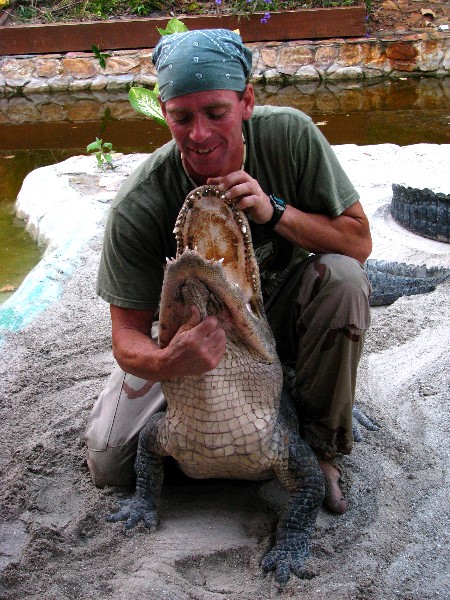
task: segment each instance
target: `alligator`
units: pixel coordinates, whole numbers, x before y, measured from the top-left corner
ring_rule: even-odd
[[[263,572],[273,572],[278,584],[284,585],[292,573],[300,577],[308,575],[305,566],[309,551],[309,544],[324,495],[324,479],[316,457],[300,436],[292,389],[276,353],[274,338],[265,316],[257,264],[247,217],[214,186],[202,186],[189,194],[180,211],[174,230],[177,243],[177,258],[167,260],[161,297],[159,319],[159,345],[165,348],[180,327],[189,320],[192,304],[198,307],[201,317],[214,314],[227,334],[227,351],[217,368],[204,374],[161,382],[168,409],[153,416],[140,434],[136,462],[136,490],[134,496],[121,502],[121,508],[107,517],[111,522],[125,521],[124,529],[131,529],[140,521],[151,531],[155,531],[159,521],[158,512],[164,473],[164,457],[172,456],[183,472],[193,478],[225,478],[259,480],[277,477],[289,494],[288,506],[279,519],[274,546],[261,560]],[[365,265],[373,284],[389,282],[391,264],[374,262]],[[402,295],[400,288],[375,289],[372,298],[375,303],[391,303],[396,294]],[[376,427],[360,410],[354,408],[354,439],[359,442],[362,437],[355,421],[374,431]],[[410,285],[407,290],[403,276],[401,290],[417,294]]]
[[[450,196],[440,193],[436,193],[426,188],[422,190],[416,188],[406,187],[393,183],[392,187],[393,193],[390,209],[391,215],[398,224],[412,232],[435,241],[450,242]],[[432,291],[450,276],[450,269],[443,267],[427,267],[423,265],[415,265],[379,260],[368,260],[365,264],[365,268],[372,287],[372,294],[370,298],[371,306],[389,305],[400,297],[426,293]]]
[[[450,197],[448,194],[436,193],[427,188],[422,189],[407,187],[394,183],[392,186],[393,194],[390,209],[391,214],[395,221],[402,226],[412,232],[433,240],[448,243],[450,242]]]
[[[443,267],[427,267],[424,265],[414,265],[381,260],[376,260],[368,259],[364,266],[366,271],[372,288],[372,292],[369,300],[371,306],[389,305],[401,297],[422,294],[435,290],[437,286],[450,277],[450,269]]]
[[[202,317],[214,314],[227,334],[226,352],[217,368],[198,376],[192,376],[161,382],[167,402],[167,410],[153,416],[140,434],[136,462],[136,490],[134,496],[122,502],[120,510],[107,518],[110,522],[124,521],[128,530],[141,521],[152,531],[156,530],[162,484],[164,457],[173,456],[182,471],[192,478],[223,478],[261,480],[277,477],[289,495],[288,505],[279,519],[274,547],[261,559],[263,572],[274,572],[276,583],[284,585],[292,573],[300,577],[306,575],[305,562],[309,554],[309,543],[324,496],[323,476],[315,455],[299,435],[296,411],[290,395],[283,386],[282,367],[276,352],[275,341],[265,316],[259,280],[259,270],[253,250],[249,224],[244,213],[213,186],[202,186],[188,195],[176,223],[177,258],[167,261],[160,302],[159,345],[165,348],[180,326],[189,319],[192,305],[196,305]]]

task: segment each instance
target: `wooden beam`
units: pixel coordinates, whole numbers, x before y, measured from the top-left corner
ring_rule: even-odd
[[[155,28],[166,26],[167,18],[149,19],[112,20],[93,22],[54,23],[38,25],[16,26],[4,25],[0,27],[0,55],[19,55],[53,53],[63,53],[73,51],[91,51],[92,44],[103,50],[153,48],[161,36]],[[189,29],[200,29],[224,27],[230,29],[239,29],[244,42],[286,41],[291,40],[354,37],[364,36],[366,31],[365,19],[366,13],[365,7],[361,6],[311,9],[273,13],[266,24],[261,23],[262,14],[254,14],[249,18],[230,16],[192,16],[180,17]]]

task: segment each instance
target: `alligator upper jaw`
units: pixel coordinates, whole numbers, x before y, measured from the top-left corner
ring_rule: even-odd
[[[186,249],[195,250],[206,259],[221,262],[226,278],[240,289],[248,306],[257,306],[260,295],[259,272],[253,250],[250,229],[246,215],[235,206],[234,202],[227,201],[224,194],[215,186],[201,186],[189,194],[182,207],[176,222],[174,231],[177,243],[177,257],[181,256]]]

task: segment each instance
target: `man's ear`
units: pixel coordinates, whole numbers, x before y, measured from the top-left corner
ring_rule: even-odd
[[[248,120],[252,116],[255,104],[255,98],[254,89],[252,84],[247,84],[243,94],[242,100],[244,104],[242,116],[243,120]]]

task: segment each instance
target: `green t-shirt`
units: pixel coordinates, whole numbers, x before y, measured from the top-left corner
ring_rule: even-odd
[[[176,249],[173,227],[182,204],[193,187],[182,166],[180,152],[172,140],[156,151],[130,175],[119,191],[112,205],[106,227],[97,284],[97,293],[108,302],[121,307],[146,310],[156,310],[158,306],[166,257],[175,257]],[[340,165],[330,145],[308,116],[296,109],[277,107],[255,107],[252,117],[242,125],[247,149],[245,172],[258,181],[265,194],[273,193],[303,211],[337,216],[358,200],[359,196]],[[297,247],[264,226],[251,223],[252,236],[260,271],[264,297],[268,297],[298,262],[310,253]]]

